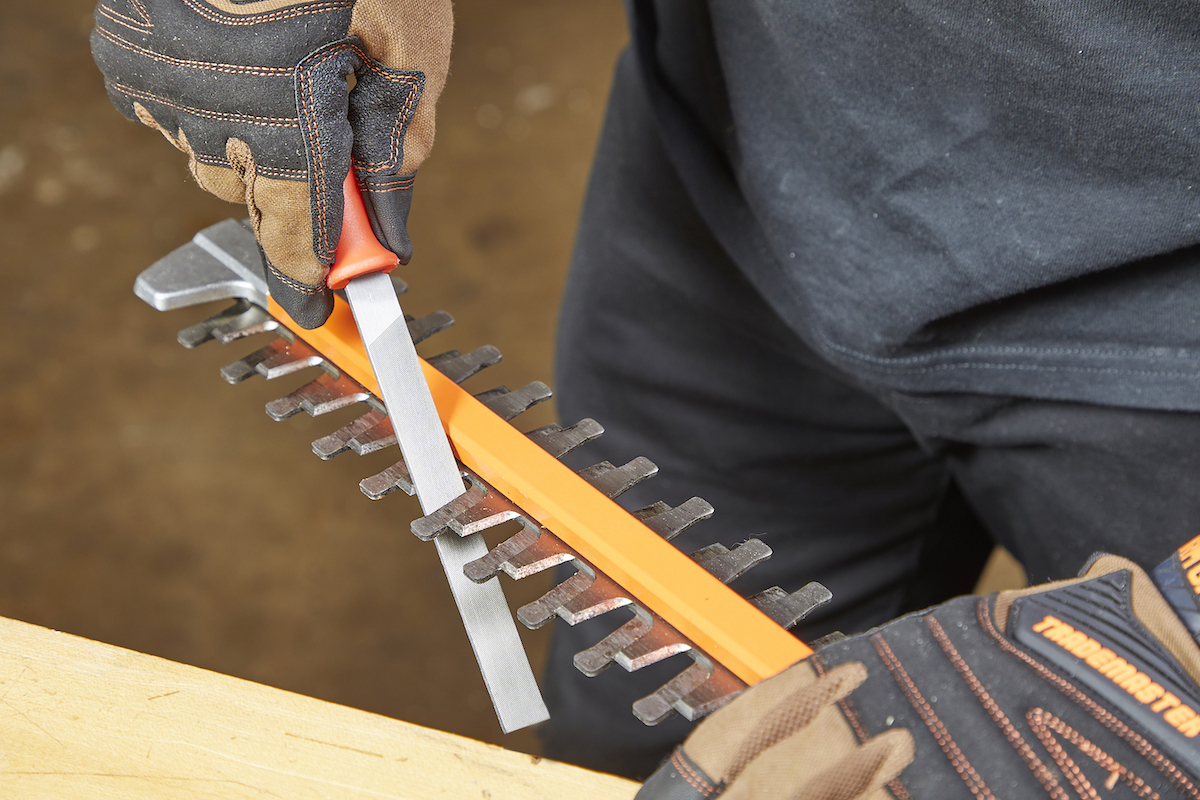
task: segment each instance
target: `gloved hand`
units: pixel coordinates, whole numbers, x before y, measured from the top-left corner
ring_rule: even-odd
[[[1200,537],[1165,564],[1176,577],[1178,614],[1144,571],[1128,560],[1108,555],[1095,557],[1082,578],[982,598],[964,597],[822,647],[813,656],[744,693],[701,724],[639,791],[638,800],[688,800],[692,798],[803,800],[994,798],[1200,798],[1200,648],[1183,621],[1198,608]],[[1161,580],[1162,566],[1154,575],[1169,597],[1174,590]]]
[[[412,252],[406,226],[415,170],[428,154],[434,137],[434,108],[446,78],[452,34],[451,0],[101,0],[96,9],[92,48],[112,101],[122,113],[160,131],[172,144],[188,155],[190,170],[201,187],[229,201],[245,203],[267,261],[270,292],[302,327],[321,325],[332,310],[332,295],[324,281],[341,232],[342,185],[352,160],[377,237],[406,264]],[[348,94],[350,74],[358,81]]]

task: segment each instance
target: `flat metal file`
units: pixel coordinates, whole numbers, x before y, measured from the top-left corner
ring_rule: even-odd
[[[381,246],[372,233],[352,171],[344,185],[345,208],[342,233],[327,284],[334,289],[344,288],[423,512],[429,515],[465,492],[463,478],[431,395],[394,288],[386,273],[397,266],[396,256]],[[502,729],[507,733],[543,721],[549,716],[498,580],[477,584],[464,576],[464,565],[486,555],[489,550],[480,533],[467,537],[437,536],[435,545]]]

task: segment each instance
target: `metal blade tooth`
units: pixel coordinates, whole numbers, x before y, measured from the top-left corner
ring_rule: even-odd
[[[672,508],[661,502],[635,512],[634,515],[650,528],[668,541],[697,522],[712,516],[714,509],[708,502],[698,497],[693,497],[679,506]]]
[[[244,300],[238,300],[234,305],[203,321],[178,331],[177,340],[184,348],[192,349],[214,338],[213,329],[245,313],[253,306]]]
[[[772,551],[763,541],[752,538],[736,546],[731,550],[720,544],[713,544],[693,552],[690,557],[711,574],[724,583],[729,583],[756,565],[770,558]]]
[[[552,395],[550,388],[540,381],[536,381],[515,391],[506,391],[486,397],[478,397],[486,406],[506,421],[510,421],[533,405],[549,399]]]
[[[615,582],[603,575],[598,575],[596,581],[586,589],[563,603],[557,610],[557,614],[569,624],[574,625],[616,609],[629,605],[632,601]]]
[[[504,385],[475,394],[474,397],[482,403],[486,405],[497,398],[510,393],[508,387]]]
[[[671,511],[672,509],[669,505],[663,501],[657,501],[653,504],[633,512],[633,516],[645,524],[650,520],[658,516]]]
[[[649,459],[639,456],[621,467],[615,467],[609,462],[605,461],[579,471],[578,474],[606,496],[615,498],[639,482],[656,474],[659,469]]]
[[[569,578],[556,586],[540,598],[519,608],[517,612],[517,618],[530,629],[540,628],[553,619],[559,607],[592,585],[594,577],[582,571],[578,571]]]
[[[464,575],[476,583],[481,583],[489,579],[503,569],[503,565],[508,559],[536,543],[541,536],[541,528],[525,525],[521,531],[506,539],[482,557],[464,565]]]
[[[324,360],[322,356],[314,351],[307,345],[298,341],[289,345],[285,350],[267,357],[255,365],[255,370],[269,380],[285,376],[312,366],[319,366]]]
[[[576,667],[588,677],[595,677],[614,663],[616,654],[650,631],[654,626],[653,620],[643,614],[639,614],[592,647],[577,653],[572,660]]]
[[[257,364],[271,355],[284,349],[288,343],[285,339],[279,338],[267,345],[237,361],[222,367],[220,371],[222,378],[232,385],[258,374],[255,369]]]
[[[290,342],[281,337],[276,339],[264,347],[235,362],[222,367],[220,374],[229,384],[235,384],[259,373],[269,380],[313,366],[319,365],[324,359],[303,341]]]
[[[690,651],[693,647],[665,623],[655,625],[652,629],[616,653],[613,660],[628,671],[632,672],[663,660],[677,654]]]
[[[333,433],[314,441],[312,447],[314,453],[324,460],[328,460],[350,448],[350,442],[387,419],[386,413],[378,409],[374,409]]]
[[[265,310],[255,305],[247,303],[248,307],[244,312],[212,328],[211,333],[213,337],[223,344],[227,344],[238,339],[281,329],[282,325]]]
[[[486,491],[482,486],[472,485],[469,489],[465,490],[463,494],[431,513],[413,521],[411,525],[411,531],[419,539],[423,541],[430,541],[438,535],[449,528],[452,520],[472,507],[485,499]]]
[[[212,339],[225,343],[247,336],[278,329],[279,323],[264,310],[244,300],[240,300],[234,305],[202,322],[184,329],[178,333],[177,338],[180,344],[189,349],[194,348]]]
[[[501,359],[501,354],[494,346],[486,345],[464,355],[455,349],[430,358],[428,362],[455,383],[460,383],[486,367],[498,363]]]
[[[500,566],[516,581],[541,572],[552,567],[575,560],[577,555],[554,536],[543,536],[530,546],[512,556]]]
[[[527,435],[531,440],[548,452],[555,458],[560,458],[585,443],[600,436],[603,432],[602,426],[591,418],[586,418],[573,425],[565,428],[552,424],[530,431]]]
[[[415,487],[405,462],[401,460],[381,472],[360,481],[360,489],[369,499],[378,500],[394,491],[399,490],[410,496],[415,495]]]
[[[417,344],[435,334],[450,328],[454,323],[453,317],[446,312],[439,310],[420,318],[415,318],[405,315],[407,326],[413,343]]]
[[[706,664],[696,661],[691,665],[653,693],[636,701],[633,705],[633,712],[645,725],[656,725],[675,712],[675,704],[683,698],[699,689],[712,676],[712,668]]]
[[[335,377],[328,373],[323,373],[320,377],[304,385],[285,397],[269,402],[266,406],[266,413],[278,422],[288,418],[303,410],[315,417],[368,399],[369,395],[361,386],[346,376]]]
[[[655,693],[634,703],[634,714],[646,724],[653,725],[663,720],[673,710],[678,712],[689,721],[695,721],[705,716],[731,700],[746,688],[746,684],[721,667],[712,668],[703,660],[698,659],[694,664]],[[705,673],[710,676],[695,684]]]
[[[772,587],[750,598],[750,602],[785,629],[790,628],[817,608],[829,602],[832,598],[832,593],[824,586],[817,582],[811,582],[790,595],[779,587]]]
[[[391,422],[386,416],[376,424],[352,438],[347,443],[349,448],[359,455],[364,455],[393,446],[398,442]]]
[[[518,507],[505,497],[493,491],[489,491],[481,501],[459,513],[449,521],[449,528],[462,537],[471,535],[521,517],[522,513]]]
[[[239,339],[280,330],[280,321],[271,316],[258,323],[239,327],[219,327],[212,332],[212,337],[222,344],[228,344]]]

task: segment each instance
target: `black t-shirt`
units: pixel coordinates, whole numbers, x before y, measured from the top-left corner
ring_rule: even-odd
[[[913,391],[967,391],[1161,408],[1200,409],[1200,14],[1194,3],[1105,0],[940,2],[885,0],[661,0],[630,0],[636,47],[662,138],[695,203],[725,248],[789,324],[824,357],[867,380]]]

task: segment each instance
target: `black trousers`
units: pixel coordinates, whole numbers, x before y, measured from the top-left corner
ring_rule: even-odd
[[[746,594],[776,584],[790,590],[817,579],[832,590],[834,600],[795,631],[808,641],[832,630],[859,631],[971,589],[993,544],[1002,544],[1023,563],[1032,582],[1073,575],[1095,550],[1121,554],[1151,568],[1198,531],[1200,501],[1200,416],[1189,414],[985,395],[900,393],[837,370],[816,356],[770,309],[704,227],[662,147],[631,58],[620,61],[592,176],[561,314],[556,382],[561,415],[567,424],[589,415],[604,424],[606,435],[578,452],[579,466],[607,459],[617,464],[643,454],[660,466],[660,474],[620,499],[631,510],[661,499],[675,505],[697,494],[713,503],[717,514],[675,540],[686,552],[716,541],[731,545],[752,535],[767,541],[775,556],[733,584]],[[557,624],[544,686],[553,717],[543,730],[546,756],[632,777],[645,777],[690,727],[678,718],[648,729],[633,717],[629,706],[684,668],[686,655],[630,675],[616,667],[591,680],[574,670],[570,658],[625,620],[616,612],[573,628]]]

